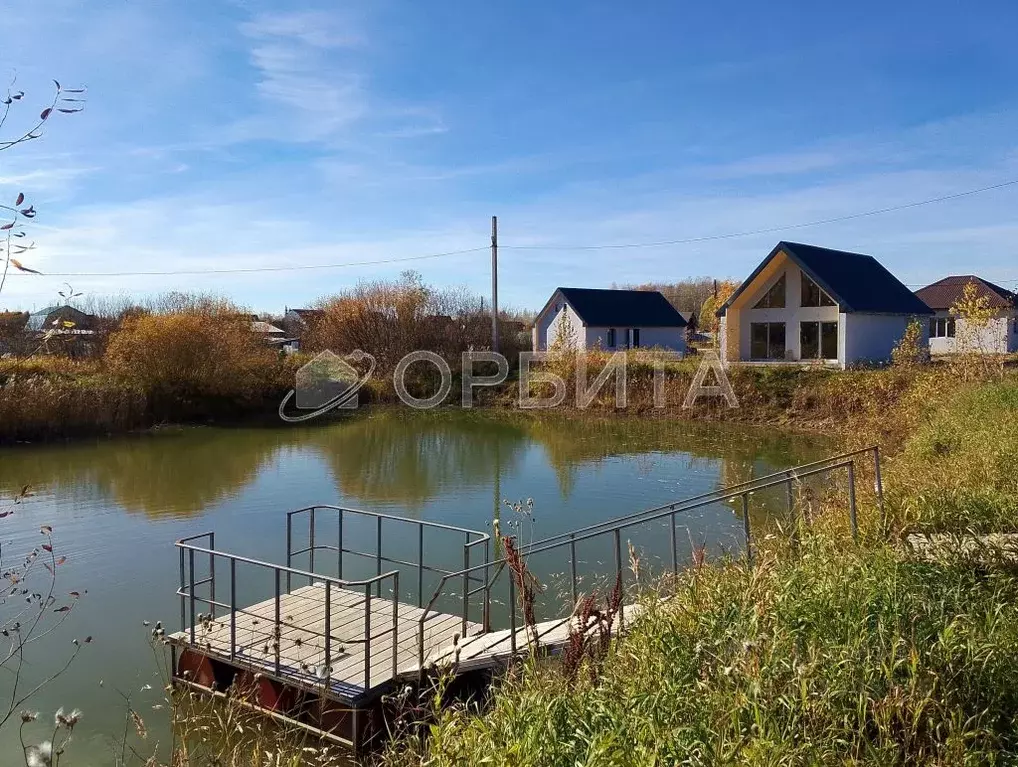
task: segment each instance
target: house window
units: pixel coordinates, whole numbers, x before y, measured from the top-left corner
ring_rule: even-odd
[[[838,359],[838,322],[800,322],[800,359],[816,359],[833,360]]]
[[[800,305],[803,307],[820,307],[835,306],[836,304],[812,279],[803,272],[801,275],[801,298]]]
[[[640,348],[640,328],[634,328],[632,332],[632,344],[633,348]]]
[[[615,348],[616,344],[616,331],[613,327],[607,330],[607,344],[608,348]]]
[[[956,334],[956,323],[955,318],[943,317],[938,318],[931,318],[929,326],[929,334],[931,338],[943,338],[947,337],[954,338]]]
[[[624,347],[628,349],[631,347],[631,331],[627,328],[624,332]]]
[[[754,307],[758,309],[771,308],[785,308],[786,304],[785,296],[786,290],[786,278],[784,273],[781,276]]]
[[[751,323],[750,359],[755,360],[785,360],[785,323]]]

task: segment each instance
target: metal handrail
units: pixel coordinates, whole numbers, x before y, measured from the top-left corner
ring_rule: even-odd
[[[849,491],[849,513],[853,537],[858,539],[858,528],[855,489],[855,457],[873,451],[875,463],[875,486],[882,515],[883,508],[878,446],[873,446],[786,470],[751,481],[736,484],[698,497],[610,520],[546,539],[527,546],[523,553],[528,556],[570,545],[571,578],[574,602],[577,596],[577,581],[575,547],[576,543],[613,533],[616,574],[621,586],[623,577],[621,559],[621,532],[627,528],[671,517],[672,568],[677,572],[678,564],[675,531],[675,518],[677,514],[714,504],[741,498],[747,560],[752,561],[752,543],[748,501],[749,495],[772,487],[785,486],[791,502],[792,483],[809,477],[847,468]],[[485,617],[490,614],[491,588],[508,562],[504,557],[443,576],[432,597],[418,621],[418,667],[424,670],[424,624],[448,581],[479,570],[489,571],[496,568],[485,587]],[[511,652],[516,652],[516,613],[514,579],[509,577],[510,637]],[[491,632],[490,625],[486,619],[480,634]],[[620,605],[620,618],[624,609]]]
[[[800,475],[802,471],[873,452],[876,470],[876,482],[880,483],[879,462],[879,446],[873,445],[858,449],[747,480],[702,494],[595,523],[587,526],[551,536],[531,543],[522,549],[522,553],[529,553],[536,547],[562,539],[568,539],[575,535],[599,528],[610,528],[621,522],[668,510],[683,511],[683,506],[715,497],[721,501],[742,488],[756,490],[756,485],[772,480],[793,475]],[[876,488],[877,493],[882,496],[882,489],[878,484]]]
[[[281,614],[282,575],[308,578],[310,583],[323,582],[325,591],[325,624],[323,633],[304,628],[307,633],[324,638],[325,684],[331,684],[332,670],[332,590],[334,586],[340,588],[364,587],[364,638],[343,639],[345,643],[364,645],[364,687],[371,688],[371,642],[392,633],[392,677],[398,672],[398,649],[399,603],[397,598],[392,601],[392,626],[373,635],[371,629],[371,599],[372,585],[380,588],[383,581],[392,579],[394,595],[399,593],[399,571],[395,570],[358,580],[346,580],[214,549],[215,537],[213,531],[179,539],[175,544],[180,551],[180,585],[176,592],[181,600],[181,633],[187,632],[191,645],[197,645],[196,626],[197,622],[196,601],[208,605],[213,619],[217,608],[230,611],[230,660],[237,661],[237,615],[252,614],[237,605],[236,580],[236,566],[238,562],[272,570],[274,574],[274,609],[273,634],[275,638],[274,671],[277,677],[283,673],[280,642],[282,622]],[[228,604],[215,598],[215,563],[217,558],[225,559],[229,563],[230,579],[230,600]],[[195,581],[195,554],[209,556],[209,577]],[[195,587],[204,584],[209,584],[209,597],[201,597],[196,594]],[[208,547],[195,545],[192,541],[208,538]],[[188,607],[190,619],[189,627],[187,622]]]
[[[416,568],[417,598],[418,607],[423,607],[424,599],[423,573],[426,572],[442,576],[471,566],[471,552],[475,547],[483,545],[485,561],[490,557],[490,534],[480,531],[447,524],[334,505],[313,505],[287,513],[286,531],[287,561],[288,566],[296,555],[309,554],[309,569],[314,571],[315,551],[334,552],[337,556],[338,573],[342,578],[343,566],[343,554],[375,559],[377,570],[380,574],[383,563],[411,568]],[[463,535],[462,551],[463,555],[462,568],[455,569],[425,564],[424,529],[433,529],[456,535]],[[417,562],[387,556],[383,555],[383,519],[402,525],[417,526]],[[344,543],[344,517],[349,514],[376,519],[374,551],[363,551],[347,547]],[[318,542],[316,535],[316,520],[318,510],[335,512],[338,516],[338,545]],[[296,515],[308,514],[307,538],[308,545],[294,550],[293,535],[293,521]],[[462,618],[465,632],[469,610],[469,597],[484,586],[471,591],[469,583],[479,581],[469,574],[465,579]],[[377,583],[376,595],[381,597],[381,584]],[[392,596],[398,600],[398,593]]]

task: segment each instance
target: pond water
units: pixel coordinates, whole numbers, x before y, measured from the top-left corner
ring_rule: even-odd
[[[313,504],[338,504],[488,531],[502,500],[534,499],[530,535],[539,538],[703,492],[818,458],[834,450],[829,442],[816,437],[740,427],[663,421],[532,419],[467,411],[420,412],[379,409],[340,421],[297,428],[180,428],[127,437],[48,446],[17,446],[0,450],[0,490],[7,499],[28,483],[35,493],[0,523],[4,567],[40,543],[39,527],[52,524],[57,550],[68,559],[59,569],[58,605],[73,601],[68,592],[82,592],[65,624],[31,648],[19,687],[25,691],[59,667],[73,649],[72,638],[94,637],[67,671],[32,700],[31,708],[44,714],[25,730],[30,741],[49,737],[54,709],[80,707],[85,715],[75,731],[72,764],[112,764],[111,749],[124,730],[125,693],[150,727],[148,743],[131,740],[143,753],[167,738],[166,711],[152,709],[162,703],[161,682],[143,621],[162,620],[170,631],[178,629],[178,557],[172,542],[184,536],[215,529],[217,548],[267,560],[285,562],[284,512]],[[738,549],[743,524],[731,508],[719,504],[688,516],[682,535],[714,548]],[[19,752],[17,726],[0,729],[0,754],[16,757]],[[0,670],[0,705],[5,711],[13,685],[10,675]]]

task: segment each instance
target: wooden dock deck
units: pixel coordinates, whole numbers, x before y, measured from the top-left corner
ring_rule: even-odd
[[[282,594],[279,601],[278,667],[276,641],[276,601],[273,597],[234,613],[203,621],[196,626],[195,641],[192,645],[190,627],[169,636],[171,644],[196,647],[210,657],[288,681],[318,687],[336,701],[354,702],[377,688],[418,669],[420,628],[423,632],[426,659],[431,660],[461,639],[480,632],[483,626],[468,620],[464,634],[462,617],[434,611],[422,622],[423,609],[372,595],[369,607],[365,594],[342,588],[330,589],[329,664],[326,663],[326,587],[320,582]],[[370,608],[370,623],[375,626],[376,640],[365,643],[367,613]],[[391,629],[394,613],[397,617],[395,633]],[[231,630],[236,638],[231,643]]]

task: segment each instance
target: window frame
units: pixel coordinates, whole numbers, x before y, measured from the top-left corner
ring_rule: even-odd
[[[819,308],[834,307],[838,305],[805,271],[800,271],[800,306],[806,308]],[[808,304],[806,297],[808,291],[816,293],[815,303],[811,301]]]
[[[956,318],[948,316],[943,317],[934,317],[930,318],[929,335],[930,338],[956,338]]]
[[[640,348],[640,328],[632,328],[632,348]]]
[[[771,285],[760,299],[753,306],[754,309],[782,309],[787,308],[787,273],[782,273],[778,279]],[[780,296],[780,303],[773,303],[771,302]]]
[[[608,348],[616,348],[616,328],[608,328],[606,336],[606,344]]]
[[[839,321],[810,320],[808,321],[800,321],[800,340],[799,359],[804,360],[837,361],[839,358],[840,334]],[[803,336],[804,332],[807,328],[811,330],[815,329],[815,354],[807,354],[804,349]],[[830,335],[825,336],[825,329],[829,332],[832,326],[834,330],[833,341],[833,348],[827,347],[826,352],[834,351],[833,355],[825,353],[825,339],[829,343],[831,339]]]
[[[787,359],[787,323],[780,321],[770,321],[766,322],[750,322],[750,361],[782,361]],[[754,328],[764,328],[765,336],[764,343],[766,356],[758,356],[753,350],[758,344],[759,340],[754,340]],[[773,356],[777,341],[775,337],[774,329],[781,327],[781,338],[782,350],[780,356]]]

